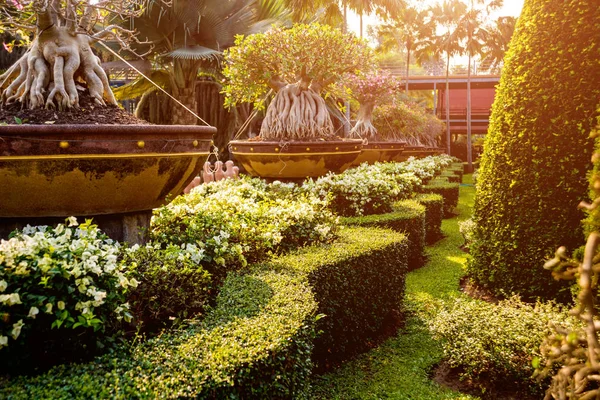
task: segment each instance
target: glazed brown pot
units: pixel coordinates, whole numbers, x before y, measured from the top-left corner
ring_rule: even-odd
[[[369,141],[363,145],[361,153],[352,164],[352,166],[357,166],[364,163],[372,164],[376,162],[389,162],[399,158],[403,151],[406,144],[404,141]]]
[[[419,145],[421,146],[405,146],[403,152],[393,161],[406,161],[409,157],[413,157],[420,158],[425,157],[430,154],[430,153],[425,146]]]
[[[0,127],[0,218],[44,217],[77,215],[82,216],[137,212],[154,208],[164,204],[167,197],[178,195],[200,170],[208,155],[215,128],[198,126],[124,125],[10,125]]]
[[[230,142],[229,148],[238,163],[242,165],[249,175],[266,178],[285,179],[299,179],[309,177],[318,177],[326,174],[330,171],[337,173],[341,172],[348,168],[359,155],[362,148],[362,139],[346,139],[333,141],[299,141],[289,142],[234,140]]]

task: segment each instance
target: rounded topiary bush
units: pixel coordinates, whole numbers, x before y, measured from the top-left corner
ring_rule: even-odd
[[[584,243],[580,222],[584,215],[575,207],[587,194],[586,172],[591,168],[590,160],[593,146],[588,134],[594,123],[597,102],[600,97],[600,30],[600,8],[588,1],[576,0],[557,2],[546,0],[528,0],[525,4],[508,52],[494,105],[478,178],[474,217],[477,226],[471,252],[473,257],[468,267],[468,274],[478,283],[498,294],[516,292],[526,296],[568,298],[569,294],[565,284],[554,281],[540,269],[544,260],[551,257],[557,247],[565,245],[572,250]]]

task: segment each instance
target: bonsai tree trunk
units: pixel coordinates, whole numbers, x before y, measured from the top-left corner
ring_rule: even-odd
[[[297,83],[287,84],[277,79],[272,80],[270,87],[277,93],[268,107],[260,131],[260,136],[266,140],[295,139],[309,139],[319,137],[333,136],[334,128],[325,102],[320,93],[320,88],[326,85],[313,83],[310,87],[308,79],[304,78]]]
[[[111,33],[112,25],[93,36],[75,33],[76,28],[71,20],[62,21],[60,16],[48,6],[46,10],[39,12],[37,18],[38,33],[27,52],[10,68],[0,76],[0,104],[5,105],[19,101],[24,107],[32,109],[40,107],[65,109],[79,106],[78,88],[74,80],[81,77],[86,83],[90,94],[98,105],[117,104],[109,85],[107,75],[101,67],[99,58],[92,53],[91,44]]]
[[[374,108],[375,104],[374,101],[368,101],[361,104],[359,110],[356,124],[352,130],[350,134],[355,134],[360,137],[375,140],[377,137],[377,129],[373,125],[371,121]]]

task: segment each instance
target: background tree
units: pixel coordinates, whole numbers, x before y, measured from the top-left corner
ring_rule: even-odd
[[[433,21],[443,29],[443,33],[435,38],[436,47],[440,53],[444,53],[446,57],[445,104],[447,151],[450,155],[451,141],[449,91],[449,72],[450,60],[452,56],[462,53],[464,51],[461,43],[466,35],[465,25],[460,22],[467,11],[467,6],[459,0],[445,0],[435,5],[431,9]]]
[[[499,17],[493,24],[481,27],[479,31],[479,38],[483,46],[480,51],[481,59],[480,65],[486,69],[493,73],[499,73],[504,56],[508,50],[509,43],[515,30],[516,18],[509,16]]]
[[[129,49],[129,44],[137,40],[132,31],[107,23],[115,14],[123,17],[136,15],[145,4],[133,1],[102,0],[95,2],[65,0],[43,1],[0,0],[0,7],[0,30],[31,33],[34,37],[26,53],[0,77],[0,104],[19,102],[25,107],[33,109],[39,107],[64,109],[78,107],[80,101],[75,79],[83,79],[90,94],[98,105],[117,104],[110,89],[108,79],[100,64],[98,57],[92,52],[91,46],[98,41],[109,36],[125,49]]]
[[[526,0],[505,60],[505,64],[493,107],[481,165],[474,211],[475,241],[470,247],[472,258],[467,268],[468,275],[477,283],[500,295],[517,292],[525,296],[570,299],[569,289],[540,272],[540,260],[548,259],[561,244],[573,251],[584,243],[579,221],[584,217],[574,206],[587,197],[586,173],[589,169],[593,143],[587,136],[595,123],[596,105],[600,96],[600,76],[597,72],[600,58],[600,8],[585,0],[570,0],[559,3],[547,0]]]
[[[435,24],[429,19],[429,10],[419,10],[413,7],[407,7],[400,10],[396,17],[391,18],[389,23],[382,25],[376,29],[375,34],[381,38],[383,44],[382,49],[389,49],[391,44],[399,50],[406,50],[406,69],[405,76],[408,78],[409,74],[409,70],[413,54],[416,55],[416,60],[418,65],[430,55],[432,40],[435,30]],[[408,80],[406,79],[405,86],[405,90],[408,94]]]
[[[255,34],[244,38],[239,36],[235,45],[225,52],[226,64],[224,71],[227,81],[224,90],[227,106],[232,106],[240,102],[252,102],[257,107],[264,107],[262,101],[270,88],[276,93],[266,112],[260,135],[264,140],[281,139],[303,139],[334,135],[333,127],[327,107],[321,94],[331,90],[333,84],[342,80],[349,74],[369,70],[372,66],[372,54],[365,42],[326,25],[312,24],[310,25],[296,25],[288,30],[274,28],[263,34]]]

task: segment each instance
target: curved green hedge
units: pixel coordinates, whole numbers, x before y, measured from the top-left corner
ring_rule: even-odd
[[[444,200],[441,195],[433,193],[424,193],[416,195],[415,200],[426,207],[425,214],[425,240],[426,244],[432,244],[442,238],[443,234],[441,230],[441,226],[444,212],[443,209],[443,204]]]
[[[455,209],[458,205],[459,191],[459,183],[449,182],[446,177],[437,177],[427,184],[422,186],[420,190],[423,193],[433,193],[441,195],[444,200],[443,206],[444,210],[444,218],[449,218],[455,215]]]
[[[214,307],[203,321],[193,321],[186,327],[163,335],[140,344],[133,344],[127,353],[103,356],[87,364],[58,366],[43,375],[0,381],[0,398],[22,399],[43,398],[113,398],[122,399],[145,398],[296,398],[306,395],[313,364],[311,357],[316,329],[323,331],[317,346],[332,343],[333,354],[362,341],[383,325],[391,309],[400,307],[404,288],[406,240],[404,235],[386,229],[348,228],[343,230],[338,241],[330,245],[309,247],[229,275],[225,280]],[[316,324],[317,313],[327,313]]]
[[[545,259],[551,257],[559,246],[564,245],[572,251],[584,241],[580,222],[583,216],[576,206],[587,194],[586,172],[591,168],[590,158],[594,143],[587,137],[593,125],[600,92],[600,33],[600,8],[597,3],[587,0],[567,0],[560,2],[545,0],[527,0],[520,17],[508,52],[494,103],[477,185],[474,219],[477,224],[475,242],[471,249],[473,259],[468,268],[469,277],[498,294],[514,292],[527,296],[555,297],[567,285],[555,281],[541,269]],[[571,295],[564,289],[559,297],[568,299]]]
[[[409,269],[415,269],[421,267],[424,263],[424,258],[425,236],[426,226],[425,222],[426,208],[418,202],[414,200],[402,200],[393,204],[393,212],[382,214],[374,214],[365,216],[342,218],[341,222],[346,225],[365,226],[388,228],[398,232],[406,232],[408,239],[408,252],[407,261]]]

